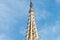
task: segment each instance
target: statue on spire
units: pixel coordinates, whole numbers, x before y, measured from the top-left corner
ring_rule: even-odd
[[[30,0],[30,7],[32,8],[33,7],[32,0]]]

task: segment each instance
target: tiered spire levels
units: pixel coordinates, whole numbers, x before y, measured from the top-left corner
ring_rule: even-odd
[[[28,23],[28,29],[26,35],[26,40],[39,40],[38,35],[38,33],[35,20],[34,15],[33,5],[31,0],[30,1],[30,7],[29,14],[30,12]]]

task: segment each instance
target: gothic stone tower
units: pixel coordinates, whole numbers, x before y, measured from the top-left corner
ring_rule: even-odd
[[[30,6],[29,15],[28,24],[28,28],[26,34],[26,40],[39,40],[38,33],[35,20],[34,15],[34,11],[32,1],[30,0]]]

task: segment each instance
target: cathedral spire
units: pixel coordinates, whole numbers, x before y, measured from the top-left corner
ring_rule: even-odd
[[[26,40],[39,40],[37,27],[36,28],[36,24],[34,16],[34,12],[33,7],[32,0],[30,0],[30,7],[29,14],[30,12],[29,16],[28,20],[29,18],[28,22],[28,26],[26,34]]]

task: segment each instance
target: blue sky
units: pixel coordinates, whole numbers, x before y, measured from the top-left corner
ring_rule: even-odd
[[[0,40],[25,40],[26,38],[25,37],[27,29],[28,15],[29,17],[29,10],[30,0],[0,0]],[[35,15],[36,22],[38,30],[40,40],[60,40],[60,0],[33,0],[33,2],[32,0],[33,4]]]

